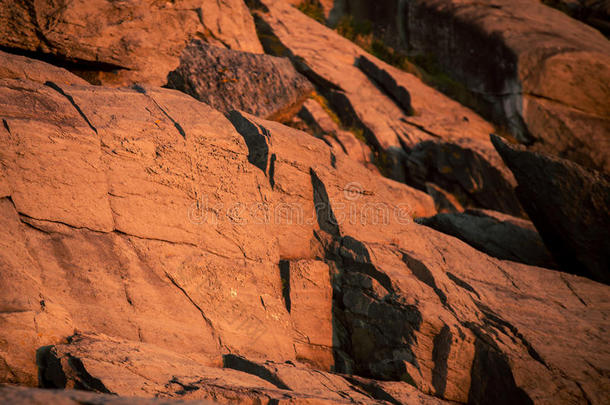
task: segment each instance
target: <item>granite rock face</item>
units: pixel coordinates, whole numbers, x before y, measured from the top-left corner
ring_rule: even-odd
[[[476,201],[477,206],[517,214],[521,209],[514,195],[514,177],[504,166],[488,139],[488,134],[494,131],[493,126],[472,111],[426,85],[414,75],[395,68],[367,53],[329,28],[309,18],[283,1],[263,0],[265,10],[255,9],[258,32],[266,51],[291,58],[297,69],[313,82],[346,128],[356,128],[366,139],[382,168],[391,178],[413,185],[423,190],[425,181],[437,182],[432,169],[411,166],[413,152],[428,142],[440,142],[466,149],[465,154],[477,156],[472,163],[454,167],[461,172],[444,178],[454,188],[461,188],[467,193],[495,193],[489,187],[499,187],[499,193],[510,196],[503,201],[493,201],[496,196],[481,199],[467,194],[465,200]],[[490,176],[499,176],[500,180],[490,184],[479,173],[486,172],[491,167]],[[470,185],[465,190],[457,177],[468,178]],[[424,177],[413,181],[413,177],[423,173]],[[312,48],[312,42],[320,45]]]
[[[186,93],[220,111],[227,112],[236,109],[264,118],[279,119],[294,115],[313,88],[307,79],[297,72],[288,59],[224,49],[212,46],[199,40],[194,40],[184,49],[178,68],[168,74],[168,86]]]
[[[540,233],[547,246],[560,265],[568,272],[585,275],[606,284],[610,283],[610,240],[609,236],[610,222],[610,181],[607,175],[586,169],[572,162],[542,154],[525,151],[510,146],[495,136],[492,141],[519,182],[517,194],[529,216]]]
[[[416,0],[398,3],[402,6],[399,23],[405,43],[415,52],[434,55],[450,74],[464,83],[471,90],[489,103],[490,113],[506,125],[519,141],[531,145],[532,149],[559,156],[598,170],[610,172],[610,113],[608,101],[610,97],[610,42],[599,32],[535,0],[493,0],[485,2],[466,0]]]
[[[160,86],[166,83],[168,73],[178,66],[180,55],[190,39],[197,37],[217,46],[262,54],[262,49],[255,32],[252,18],[243,0],[182,0],[167,2],[148,0],[121,2],[109,0],[77,0],[10,1],[6,0],[0,11],[0,45],[6,48],[34,53],[70,67],[91,82],[108,85],[126,85],[136,82]]]
[[[20,56],[0,53],[0,240],[0,383],[64,389],[58,392],[0,387],[0,398],[18,401],[92,402],[196,400],[204,403],[377,404],[512,404],[605,403],[609,384],[610,347],[608,341],[609,286],[583,277],[492,257],[453,237],[416,223],[415,218],[434,216],[441,205],[422,188],[450,197],[462,188],[468,205],[490,205],[511,213],[519,203],[511,194],[516,182],[489,141],[490,123],[410,76],[374,58],[282,2],[262,0],[254,4],[262,40],[282,52],[309,78],[340,118],[335,128],[318,113],[310,124],[333,129],[314,135],[241,111],[219,111],[177,90],[142,84],[121,88],[90,85],[68,71]],[[353,154],[340,152],[330,139],[338,127],[355,137],[361,130],[383,172],[390,166],[404,174],[389,180]],[[464,160],[453,154],[425,165],[406,165],[425,142],[462,147]],[[516,155],[499,146],[504,159]],[[430,170],[416,177],[418,166]],[[562,222],[563,211],[553,214]]]
[[[340,127],[340,123],[335,122],[336,118],[330,116],[328,111],[315,99],[307,99],[299,112],[299,116],[306,124],[310,132],[322,139],[333,148],[334,153],[339,154],[344,154],[361,163],[372,170],[378,170],[374,162],[374,155],[371,149],[363,140],[356,137],[355,134]]]

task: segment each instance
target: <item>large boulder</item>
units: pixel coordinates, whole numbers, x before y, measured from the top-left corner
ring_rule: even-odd
[[[314,90],[308,80],[296,71],[289,59],[218,48],[195,39],[184,49],[178,68],[168,74],[168,87],[184,92],[222,112],[226,112],[236,109],[265,118],[279,120],[294,115],[309,94]]]
[[[489,104],[490,114],[505,125],[521,142],[532,145],[533,149],[557,155],[598,170],[610,171],[610,139],[607,135],[610,131],[610,42],[599,32],[536,0],[492,0],[484,2],[473,0],[415,0],[404,2],[394,2],[400,4],[398,25],[406,45],[415,53],[434,56],[447,72],[460,81]]]
[[[181,0],[169,2],[146,0],[119,2],[108,0],[82,0],[74,1],[34,0],[18,1],[6,0],[0,10],[0,45],[6,48],[27,52],[68,67],[95,83],[122,85],[137,82],[160,86],[166,83],[167,74],[178,66],[180,55],[190,39],[198,37],[215,45],[249,52],[262,53],[262,49],[255,32],[252,18],[243,0],[227,0],[220,2],[209,0]]]
[[[519,184],[517,194],[524,207],[549,249],[563,269],[569,272],[586,276],[605,283],[610,283],[610,180],[607,175],[594,171],[590,171],[572,162],[542,154],[525,151],[507,144],[497,137],[493,136],[492,141],[509,167],[513,172]]]

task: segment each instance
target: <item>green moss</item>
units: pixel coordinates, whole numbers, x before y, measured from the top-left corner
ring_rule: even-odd
[[[483,107],[477,97],[462,83],[450,77],[440,65],[434,56],[427,54],[417,54],[410,57],[416,66],[417,65],[420,71],[420,78],[427,84],[435,88],[451,98],[468,107],[478,111],[482,111]]]
[[[297,5],[297,10],[298,9],[305,14],[310,17],[323,24],[325,24],[325,18],[324,11],[321,5],[318,0],[304,0]]]
[[[257,35],[266,54],[282,57],[288,57],[290,54],[288,48],[283,45],[279,39],[273,32],[271,28],[256,12],[253,16]]]

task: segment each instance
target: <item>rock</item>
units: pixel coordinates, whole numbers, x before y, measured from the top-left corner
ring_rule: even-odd
[[[332,289],[330,279],[330,271],[328,265],[322,261],[305,260],[280,262],[280,268],[282,279],[285,304],[294,323],[297,334],[295,341],[296,360],[312,363],[313,368],[328,371],[334,370],[332,315]]]
[[[320,137],[332,147],[335,153],[339,154],[343,153],[373,170],[377,169],[373,161],[374,157],[373,153],[368,145],[362,140],[357,138],[353,133],[341,129],[339,125],[322,106],[319,102],[313,99],[307,99],[299,112],[299,116],[307,123],[310,129],[316,136]]]
[[[304,100],[313,90],[313,86],[301,75],[297,73],[288,59],[224,49],[209,45],[197,39],[192,41],[183,51],[178,68],[168,74],[168,86],[186,93],[220,111],[227,112],[236,109],[265,118],[277,120],[295,115]]]
[[[434,182],[455,196],[461,205],[469,207],[482,207],[522,217],[523,211],[514,191],[516,183],[510,171],[506,168],[498,155],[489,151],[485,143],[475,140],[462,139],[454,142],[432,141],[422,142],[415,146],[408,156],[407,163],[409,182],[419,188],[424,188],[427,182]]]
[[[0,386],[0,402],[18,405],[32,404],[33,405],[51,404],[64,405],[77,405],[85,403],[93,405],[115,404],[120,405],[126,405],[130,404],[139,405],[167,405],[171,404],[192,405],[210,405],[216,403],[211,401],[195,400],[191,401],[171,400],[156,398],[148,398],[120,397],[113,395],[95,393],[78,390],[57,390],[30,388],[11,386]]]
[[[266,362],[254,362],[228,355],[225,359],[225,366],[260,376],[269,381],[273,381],[276,386],[311,398],[322,399],[331,403],[378,403],[382,401],[375,401],[377,397],[363,392],[353,385],[343,376],[305,368],[298,364]]]
[[[204,364],[219,364],[222,352],[247,353],[250,358],[294,360],[293,329],[282,298],[277,239],[269,226],[258,222],[256,211],[239,211],[239,206],[256,207],[271,191],[264,176],[248,162],[247,145],[222,114],[174,90],[160,89],[118,90],[93,86],[5,79],[0,80],[0,101],[2,114],[0,162],[5,171],[8,194],[2,200],[2,284],[2,342],[2,381],[36,385],[35,348],[59,342],[76,329],[108,334],[121,339],[140,340],[196,357]]]
[[[15,79],[28,80],[43,83],[50,80],[56,82],[64,84],[88,84],[85,80],[71,73],[64,69],[36,60],[17,55],[10,54],[0,51],[0,78],[7,79]]]
[[[218,390],[221,395],[223,391],[239,391],[234,394],[238,396],[240,390],[249,391],[256,389],[276,389],[274,385],[255,376],[231,370],[203,366],[187,356],[161,349],[149,344],[115,339],[103,335],[83,334],[70,337],[66,344],[42,347],[36,354],[40,367],[41,387],[53,388],[81,389],[103,393],[126,396],[148,396],[208,399],[214,399],[213,384],[220,382],[223,388]],[[196,376],[200,379],[195,384],[189,384],[185,382]],[[198,391],[194,396],[191,391]]]
[[[559,345],[577,348],[580,343],[575,339],[573,322],[591,325],[596,324],[595,340],[603,346],[603,320],[592,314],[584,315],[594,307],[603,313],[606,286],[581,278],[512,262],[496,260],[476,251],[458,240],[418,225],[394,210],[389,221],[344,221],[342,215],[349,203],[352,211],[361,213],[382,202],[364,192],[355,200],[346,199],[342,185],[332,172],[316,167],[312,173],[320,226],[319,239],[324,243],[327,260],[335,270],[333,278],[337,348],[341,361],[335,364],[337,370],[371,377],[377,380],[399,380],[409,382],[422,392],[458,402],[487,403],[545,402],[550,398],[557,402],[581,400],[583,394],[573,381],[588,385],[587,371],[590,366],[586,361],[595,361],[597,354],[572,349],[569,360]],[[589,396],[597,396],[592,402],[602,403],[599,386],[584,388]]]
[[[572,17],[582,21],[591,26],[597,29],[607,37],[610,36],[610,5],[607,1],[587,0],[542,0],[543,4],[548,5],[564,12]]]
[[[171,2],[157,2],[150,0],[141,0],[118,3],[108,0],[57,2],[48,0],[38,1],[6,1],[0,15],[0,45],[6,48],[34,53],[70,68],[91,82],[109,85],[124,85],[136,82],[160,86],[166,83],[168,73],[177,67],[182,50],[191,38],[199,37],[215,45],[249,52],[262,53],[262,49],[255,32],[252,17],[242,0],[230,0],[219,2],[208,0],[182,0]]]
[[[319,402],[334,403],[346,403],[345,397],[353,399],[355,403],[376,403],[371,397],[352,389],[347,381],[340,376],[322,372],[312,373],[309,369],[285,363],[256,363],[231,354],[225,356],[223,368],[203,366],[187,357],[161,349],[149,344],[112,339],[102,335],[76,335],[66,344],[39,349],[38,357],[41,364],[41,375],[43,386],[49,388],[73,388],[130,397],[141,396],[191,400],[219,403],[266,403],[270,402],[303,403]]]
[[[565,271],[586,276],[606,284],[610,283],[610,240],[607,233],[610,228],[610,181],[605,174],[588,170],[572,162],[542,154],[529,152],[510,146],[493,135],[492,141],[518,181],[517,195],[548,248]]]
[[[413,386],[404,382],[382,381],[371,380],[356,376],[351,376],[347,379],[355,385],[374,396],[393,404],[402,404],[423,403],[428,405],[447,404],[454,404],[454,402],[446,401],[439,398],[424,395]]]
[[[343,376],[319,371],[314,372],[298,363],[253,362],[245,358],[230,354],[225,356],[223,368],[203,366],[186,357],[140,342],[121,341],[101,335],[76,335],[66,344],[40,348],[38,355],[41,366],[42,386],[49,388],[74,388],[127,397],[146,396],[176,400],[197,400],[201,403],[265,403],[269,402],[288,403],[368,403],[385,404],[384,387],[369,394],[359,389]],[[415,395],[411,392],[412,398],[417,398],[417,404],[424,404],[434,399],[423,394]],[[414,391],[405,383],[394,383],[393,391]]]
[[[328,99],[330,105],[345,127],[359,129],[371,147],[386,174],[395,180],[404,181],[423,189],[425,181],[434,182],[451,192],[455,188],[463,188],[455,174],[448,176],[444,182],[437,182],[435,172],[420,171],[431,177],[422,179],[423,183],[413,182],[407,166],[413,150],[424,142],[442,142],[459,145],[464,150],[476,145],[468,154],[477,153],[481,158],[474,159],[472,165],[460,165],[458,177],[476,179],[491,166],[491,173],[485,176],[503,176],[492,187],[501,189],[503,194],[511,194],[510,185],[514,180],[489,142],[488,136],[493,130],[492,126],[472,111],[422,83],[416,76],[393,67],[367,53],[348,40],[281,1],[263,0],[268,12],[258,10],[257,26],[266,50],[291,57],[296,67],[316,85],[319,92]],[[516,214],[521,210],[514,195],[503,201],[489,201],[477,206]],[[467,197],[471,202],[482,203],[479,190],[487,188],[480,183],[473,191],[480,195]],[[320,45],[312,48],[312,42]]]
[[[449,235],[454,236],[488,255],[505,260],[509,260],[541,267],[556,268],[554,261],[532,223],[526,220],[487,210],[468,210],[462,213],[441,213],[432,217],[418,219],[417,222]]]
[[[315,257],[317,242],[315,233],[319,228],[319,224],[316,220],[316,203],[311,172],[312,168],[323,167],[338,174],[336,181],[347,196],[358,199],[360,195],[376,195],[374,202],[383,201],[384,207],[383,217],[369,219],[373,221],[386,221],[385,215],[391,211],[404,209],[404,214],[410,218],[420,216],[423,212],[436,213],[431,198],[423,192],[383,177],[344,155],[335,155],[323,141],[307,134],[284,126],[275,122],[263,120],[234,110],[227,116],[237,130],[244,138],[249,149],[249,161],[258,167],[267,175],[269,183],[275,193],[275,203],[270,213],[276,226],[281,257],[287,259]],[[341,211],[342,221],[362,221],[361,213],[375,216],[377,207],[373,202],[369,209],[356,213],[346,204]]]
[[[425,183],[427,193],[432,197],[435,203],[436,210],[440,213],[463,212],[464,208],[454,196],[433,183]]]
[[[581,277],[490,257],[457,239],[413,222],[414,217],[435,215],[433,199],[421,191],[383,177],[304,132],[237,111],[225,115],[175,90],[143,86],[119,89],[79,84],[59,84],[50,77],[45,82],[0,78],[1,139],[0,164],[0,382],[37,386],[40,375],[44,385],[76,387],[134,395],[213,399],[222,403],[377,403],[454,401],[464,403],[605,403],[608,384],[608,286]],[[335,364],[330,363],[330,341]]]
[[[608,172],[610,168],[610,139],[606,135],[610,130],[610,89],[607,85],[610,80],[610,42],[597,31],[537,1],[525,0],[495,0],[483,3],[471,0],[444,0],[438,1],[416,0],[403,3],[398,25],[404,34],[405,43],[413,52],[435,56],[448,73],[459,80],[488,103],[491,114],[504,123],[520,142],[534,145],[537,150],[572,160],[588,167]]]

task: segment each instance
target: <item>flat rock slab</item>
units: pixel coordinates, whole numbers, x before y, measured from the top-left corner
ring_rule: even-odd
[[[94,405],[188,405],[212,405],[217,404],[217,402],[201,400],[193,400],[189,401],[185,400],[154,398],[120,397],[115,395],[102,394],[77,390],[58,390],[31,388],[11,386],[2,386],[0,389],[0,402],[9,404],[22,405],[42,405],[46,404],[65,405],[79,405],[84,403]]]

